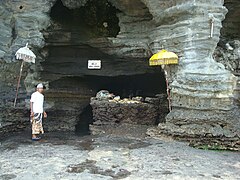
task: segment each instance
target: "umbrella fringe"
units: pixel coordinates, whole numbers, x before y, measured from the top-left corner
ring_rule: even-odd
[[[16,59],[22,59],[27,62],[33,62],[34,63],[35,62],[35,58],[31,56],[23,54],[17,53],[16,54]]]

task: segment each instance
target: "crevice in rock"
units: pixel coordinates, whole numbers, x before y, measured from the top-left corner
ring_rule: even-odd
[[[90,134],[89,125],[90,124],[94,121],[93,120],[92,108],[89,104],[87,107],[83,109],[82,113],[80,115],[79,114],[78,121],[75,127],[75,131],[77,135],[88,135]]]
[[[236,39],[240,39],[239,28],[240,30],[240,17],[239,19],[240,13],[240,5],[238,0],[225,0],[224,6],[227,7],[228,11],[227,15],[226,16],[224,21],[223,22],[223,27],[221,31],[222,36],[228,39],[232,39],[230,40]]]
[[[15,18],[13,17],[12,16],[11,21],[12,33],[11,31],[12,36],[11,43],[10,42],[9,46],[12,46],[13,43],[17,37],[17,34],[15,24]]]

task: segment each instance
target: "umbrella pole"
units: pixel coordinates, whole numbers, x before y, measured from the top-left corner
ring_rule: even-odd
[[[170,113],[171,111],[171,104],[170,95],[169,86],[167,78],[166,79],[167,92],[168,100],[168,106]]]
[[[167,72],[163,64],[162,67],[162,68],[164,71],[165,78],[166,82],[167,94],[168,104],[169,112],[171,112],[171,104],[170,93],[169,88],[170,90],[168,81],[167,76]]]
[[[16,106],[16,102],[18,97],[18,93],[20,84],[20,80],[21,80],[22,73],[24,62],[23,60],[21,66],[20,70],[20,74],[18,80],[16,92],[14,103],[14,108]]]

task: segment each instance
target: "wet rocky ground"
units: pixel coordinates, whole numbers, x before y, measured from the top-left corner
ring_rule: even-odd
[[[129,133],[131,129],[128,132],[123,134],[119,132],[109,134],[81,136],[68,132],[63,133],[57,132],[46,133],[41,141],[37,142],[32,142],[29,138],[30,132],[15,133],[10,136],[1,138],[0,151],[0,180],[14,179],[25,180],[40,180],[44,179],[49,180],[65,180],[116,179],[142,180],[151,179],[202,179],[230,179],[240,179],[240,153],[227,151],[213,151],[196,149],[189,147],[187,143],[174,141],[169,139],[155,139],[146,137],[143,132],[147,129],[143,127],[142,129],[134,128],[132,130],[133,134]]]

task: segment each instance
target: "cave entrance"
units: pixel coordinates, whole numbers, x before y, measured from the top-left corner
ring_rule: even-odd
[[[71,94],[71,97],[63,100],[62,106],[66,106],[66,110],[70,107],[74,107],[80,113],[75,117],[77,118],[75,128],[77,135],[84,135],[89,134],[89,124],[93,124],[93,118],[92,109],[89,103],[90,98],[95,96],[98,91],[103,90],[107,90],[117,96],[119,96],[122,98],[129,98],[137,96],[146,97],[154,97],[158,94],[165,94],[166,90],[165,80],[162,72],[158,71],[160,72],[141,74],[137,75],[117,76],[110,77],[106,76],[84,76],[64,77],[57,80],[53,81],[49,84],[50,91],[54,92],[55,97],[56,98],[52,100],[57,104],[58,101],[62,101],[63,98],[60,96],[70,96],[65,94]],[[168,110],[166,104],[162,104],[161,112],[165,114],[160,114],[159,119],[156,120],[156,123],[161,121],[162,122],[167,114]],[[51,96],[47,98],[51,100]],[[59,92],[61,95],[57,95]]]
[[[50,13],[51,19],[51,25],[44,33],[46,44],[41,53],[44,57],[45,61],[41,62],[40,78],[44,81],[49,82],[49,89],[46,93],[46,99],[53,104],[53,111],[65,112],[59,114],[66,114],[71,116],[71,120],[67,117],[54,117],[51,125],[54,126],[54,121],[58,120],[55,125],[58,123],[72,123],[66,126],[75,126],[76,133],[81,135],[89,133],[89,124],[93,123],[91,106],[89,105],[91,97],[95,96],[97,92],[103,89],[125,98],[133,96],[153,97],[157,94],[162,94],[166,92],[166,84],[163,72],[161,72],[159,67],[149,67],[147,58],[135,58],[128,59],[107,54],[98,49],[93,47],[90,42],[96,38],[116,37],[119,32],[119,28],[117,14],[118,10],[115,8],[106,0],[101,1],[95,0],[88,1],[84,6],[74,9],[69,9],[63,5],[62,0],[57,0]],[[101,70],[87,70],[87,62],[91,59],[101,59],[103,65]],[[54,113],[48,117],[57,116],[59,113]]]

